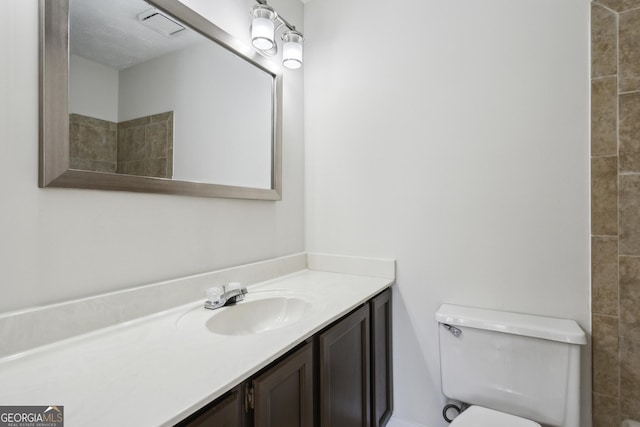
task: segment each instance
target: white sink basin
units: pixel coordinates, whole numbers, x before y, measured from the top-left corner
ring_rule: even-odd
[[[205,309],[204,302],[192,307],[182,314],[176,321],[176,328],[180,330],[187,329],[193,330],[198,329],[214,334],[231,336],[243,336],[257,334],[277,329],[294,323],[304,317],[318,302],[310,295],[284,290],[250,290],[243,301],[233,305],[213,310]]]
[[[215,310],[213,314],[206,323],[206,327],[213,333],[224,335],[247,335],[256,334],[275,329],[291,324],[302,318],[311,306],[310,302],[298,297],[284,296],[272,296],[264,298],[239,302],[235,305]]]

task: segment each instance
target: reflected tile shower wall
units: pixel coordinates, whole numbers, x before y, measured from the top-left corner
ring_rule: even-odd
[[[116,123],[76,114],[70,114],[70,164],[73,169],[126,174],[165,178],[173,178],[173,111]]]

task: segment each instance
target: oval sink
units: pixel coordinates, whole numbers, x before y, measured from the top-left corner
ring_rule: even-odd
[[[240,302],[235,305],[221,309],[218,313],[213,314],[206,323],[207,328],[213,333],[225,335],[247,335],[256,334],[280,328],[293,323],[300,319],[311,306],[309,302],[301,298],[288,296],[275,296],[260,299]]]

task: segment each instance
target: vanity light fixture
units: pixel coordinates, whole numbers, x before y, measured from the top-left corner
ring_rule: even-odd
[[[282,60],[285,67],[292,69],[297,69],[301,67],[302,63],[302,56],[303,50],[302,46],[303,40],[303,36],[300,32],[293,30],[288,30],[282,34],[283,46],[283,53]]]
[[[267,51],[271,49],[275,46],[275,22],[278,17],[277,12],[267,5],[258,4],[252,8],[252,15],[253,19],[251,29],[251,37],[253,46],[260,51]]]
[[[278,47],[275,38],[277,31],[283,27],[287,27],[281,37],[283,44],[282,62],[285,67],[291,69],[297,69],[301,67],[302,63],[303,44],[304,40],[303,34],[296,30],[295,26],[291,25],[263,0],[255,0],[259,3],[254,6],[251,11],[252,20],[251,31],[252,44],[257,51],[266,56],[275,56],[278,52]]]

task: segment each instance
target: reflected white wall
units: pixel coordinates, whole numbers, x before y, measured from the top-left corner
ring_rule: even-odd
[[[79,114],[112,122],[118,122],[118,103],[119,71],[115,69],[75,55],[70,55],[69,62],[69,90],[70,102],[69,109],[70,113]]]
[[[169,111],[174,111],[174,179],[181,180],[260,188],[271,188],[272,145],[272,77],[217,45],[206,41],[185,49],[168,54],[120,71],[119,122]]]

